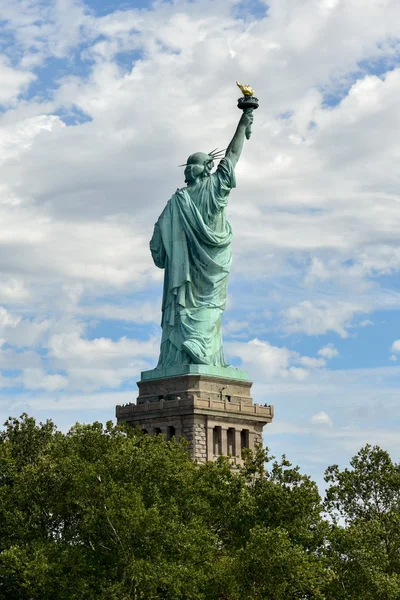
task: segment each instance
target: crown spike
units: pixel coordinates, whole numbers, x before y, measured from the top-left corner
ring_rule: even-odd
[[[225,151],[224,149],[220,149],[222,150],[214,151],[211,153],[210,154],[211,156],[216,157],[222,155]]]

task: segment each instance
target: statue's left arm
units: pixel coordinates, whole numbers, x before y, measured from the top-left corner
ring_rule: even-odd
[[[235,167],[240,157],[243,147],[245,136],[246,129],[253,121],[253,108],[245,108],[243,112],[234,135],[230,143],[227,148],[226,152],[226,156],[231,162],[233,167]]]
[[[157,222],[154,227],[154,230],[152,238],[150,242],[150,249],[152,256],[154,262],[157,267],[161,268],[165,268],[166,258],[166,253],[161,234],[159,223]]]

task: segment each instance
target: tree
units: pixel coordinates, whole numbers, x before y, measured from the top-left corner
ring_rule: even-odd
[[[325,507],[332,522],[327,549],[327,555],[335,575],[330,584],[328,597],[337,600],[348,598],[364,600],[395,600],[400,598],[400,465],[393,463],[388,453],[377,446],[366,445],[350,462],[351,468],[340,471],[336,464],[327,469],[325,479],[330,484],[326,496]]]
[[[329,575],[323,554],[326,525],[321,517],[321,504],[316,485],[284,459],[277,463],[261,448],[246,454],[243,468],[233,472],[227,458],[202,465],[193,464],[189,459],[185,442],[166,441],[163,436],[150,437],[130,428],[106,424],[76,425],[66,434],[59,432],[51,421],[39,424],[24,414],[20,419],[9,419],[0,438],[0,598],[20,600],[156,600],[243,600],[305,598],[323,598],[323,588]]]

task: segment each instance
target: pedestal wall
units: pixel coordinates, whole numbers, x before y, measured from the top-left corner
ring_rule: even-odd
[[[254,404],[250,394],[252,382],[200,374],[188,374],[175,377],[139,382],[139,396],[136,404],[131,404],[116,407],[116,416],[119,423],[125,421],[140,428],[151,435],[164,434],[167,439],[184,437],[188,440],[190,454],[193,459],[201,462],[212,460],[221,455],[229,455],[234,463],[240,463],[242,448],[254,448],[255,443],[262,442],[263,427],[272,421],[274,414],[273,406]]]

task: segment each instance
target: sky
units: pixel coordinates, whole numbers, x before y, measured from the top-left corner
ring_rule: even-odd
[[[325,467],[336,462],[343,466],[366,443],[381,445],[398,461],[400,450],[400,242],[400,3],[396,0],[186,0],[149,2],[145,0],[9,0],[0,4],[0,420],[26,412],[42,421],[51,418],[64,431],[76,422],[106,421],[114,418],[115,405],[135,401],[140,371],[156,366],[159,351],[162,272],[153,265],[148,246],[155,220],[177,187],[183,186],[183,169],[177,168],[194,152],[227,147],[238,121],[236,80],[252,85],[261,103],[237,168],[237,187],[231,194],[227,213],[235,234],[228,303],[223,322],[226,358],[230,364],[248,370],[255,402],[275,405],[275,420],[264,429],[264,442],[276,457],[283,453],[322,485]]]

